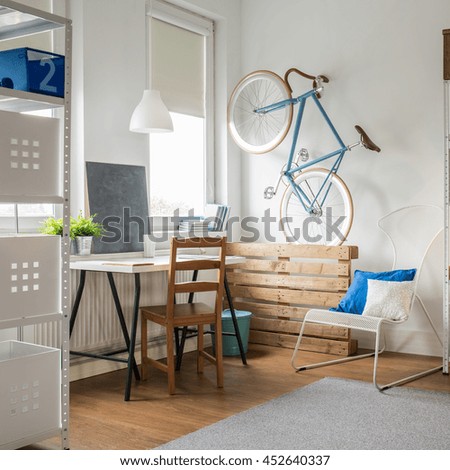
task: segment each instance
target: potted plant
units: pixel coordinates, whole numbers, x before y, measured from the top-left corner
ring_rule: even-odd
[[[75,240],[76,251],[78,255],[89,255],[92,250],[92,242],[94,237],[97,238],[102,236],[104,230],[102,224],[94,221],[95,214],[89,217],[83,217],[81,210],[77,218],[71,217],[70,234],[71,239]]]
[[[56,235],[63,236],[63,219],[61,218],[49,217],[40,223],[42,225],[39,229],[40,232],[47,235]],[[75,246],[72,242],[72,237],[70,233],[71,242],[70,245],[71,254],[75,254]]]
[[[61,218],[57,219],[54,217],[49,217],[42,222],[42,227],[39,229],[41,233],[48,235],[58,235],[62,236],[63,232],[63,219]]]
[[[99,223],[93,221],[95,215],[88,217],[83,217],[81,210],[77,218],[71,217],[70,226],[70,236],[71,240],[75,241],[74,254],[85,255],[90,255],[92,248],[92,241],[94,237],[101,237],[104,231],[103,226]],[[61,218],[49,217],[42,222],[42,226],[39,232],[49,235],[58,235],[62,236],[63,232],[63,219]]]

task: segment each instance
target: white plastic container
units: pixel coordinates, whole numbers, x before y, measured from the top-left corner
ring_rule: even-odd
[[[61,391],[60,379],[61,371],[60,350],[48,347],[16,341],[5,341],[0,343],[0,449],[12,449],[43,439],[59,432],[61,425],[60,407]]]
[[[11,237],[0,237],[0,297],[1,301],[0,314],[0,320],[14,320],[26,317],[32,317],[47,314],[61,313],[61,307],[60,295],[61,289],[61,272],[60,268],[61,250],[61,236],[13,236]]]
[[[33,198],[37,198],[38,202],[58,202],[58,198],[62,198],[62,185],[60,174],[60,123],[59,119],[47,117],[28,115],[19,113],[0,111],[0,126],[2,130],[0,137],[0,201],[7,202],[32,202]]]

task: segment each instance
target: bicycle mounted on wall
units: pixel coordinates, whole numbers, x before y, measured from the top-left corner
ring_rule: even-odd
[[[231,96],[228,107],[228,124],[231,135],[239,147],[246,152],[257,154],[270,152],[282,142],[288,133],[292,122],[294,105],[299,105],[293,132],[291,147],[287,162],[283,167],[276,185],[267,187],[264,193],[265,199],[271,199],[277,192],[282,180],[287,186],[281,201],[280,212],[282,227],[289,241],[334,245],[338,245],[345,241],[353,222],[353,205],[350,193],[345,183],[337,174],[346,152],[357,146],[361,146],[380,153],[380,148],[371,140],[360,125],[354,126],[361,138],[356,142],[346,146],[325,110],[319,101],[324,84],[330,82],[325,75],[312,76],[292,67],[284,74],[284,79],[275,73],[267,70],[255,71],[244,77],[236,86]],[[338,148],[324,155],[320,155],[309,161],[308,150],[302,148],[296,153],[304,111],[307,100],[312,100],[338,143]],[[289,76],[293,72],[313,82],[312,89],[298,97],[292,97],[292,88],[289,83]],[[312,167],[318,163],[335,158],[330,169]],[[315,220],[315,229],[313,235],[303,229]]]

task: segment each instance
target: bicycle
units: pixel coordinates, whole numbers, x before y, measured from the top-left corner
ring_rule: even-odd
[[[299,104],[288,160],[281,170],[277,185],[265,188],[264,197],[269,200],[276,195],[282,180],[287,186],[282,198],[280,208],[280,222],[288,241],[338,245],[342,244],[347,237],[353,222],[353,204],[350,192],[344,182],[337,174],[346,152],[357,146],[361,146],[380,153],[380,148],[371,140],[360,125],[354,126],[360,136],[358,141],[349,145],[345,145],[325,110],[319,101],[325,85],[330,80],[324,75],[313,76],[305,73],[296,68],[291,68],[285,74],[283,79],[274,72],[263,70],[253,72],[243,78],[236,86],[230,98],[228,106],[228,127],[233,138],[240,148],[249,153],[260,154],[269,152],[275,148],[284,140],[290,129],[293,117],[293,106]],[[300,128],[307,100],[312,100],[331,131],[338,144],[338,148],[327,154],[318,156],[311,161],[307,150],[303,148],[296,153],[296,148],[300,133]],[[293,90],[289,82],[290,73],[296,73],[305,78],[313,81],[312,89],[296,97],[292,97]],[[309,167],[336,157],[329,169]],[[316,224],[313,235],[309,230],[312,223]]]

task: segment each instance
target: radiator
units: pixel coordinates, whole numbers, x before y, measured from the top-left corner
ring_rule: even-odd
[[[94,272],[87,272],[85,286],[69,347],[74,350],[94,352],[100,352],[124,346],[124,341],[109,283],[106,273]],[[166,303],[167,289],[167,273],[163,272],[141,274],[141,293],[140,306],[162,304]],[[127,274],[114,274],[114,279],[126,322],[130,331],[133,312],[134,290],[134,276]],[[24,339],[48,346],[58,346],[60,339],[60,330],[58,322],[50,322],[34,326],[32,331],[28,329],[24,335]],[[164,330],[158,325],[153,324],[149,330],[149,341],[156,341],[164,336]],[[72,271],[71,280],[72,304],[75,298],[80,275],[80,271]],[[177,282],[192,280],[192,272],[177,272]],[[179,294],[176,301],[180,303],[187,301],[187,294]],[[137,345],[140,345],[140,325],[138,326]]]

